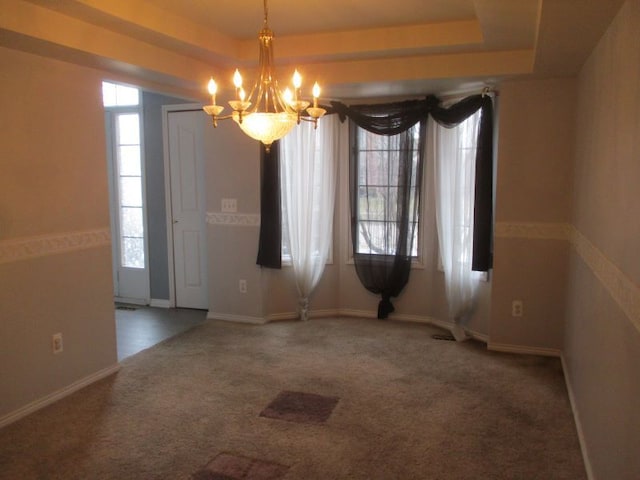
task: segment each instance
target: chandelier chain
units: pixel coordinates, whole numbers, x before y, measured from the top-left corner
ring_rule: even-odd
[[[264,0],[263,4],[264,8],[264,26],[266,27],[268,24],[268,9],[267,0]]]

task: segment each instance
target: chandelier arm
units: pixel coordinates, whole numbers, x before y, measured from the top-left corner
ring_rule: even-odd
[[[233,115],[231,114],[226,114],[228,115],[220,116],[215,116],[215,119],[218,120],[226,120],[232,118]]]
[[[247,98],[247,101],[251,102],[252,106],[253,104],[254,106],[253,110],[255,110],[255,106],[258,102],[254,102],[254,98],[259,99],[259,93],[260,92],[256,92],[256,88],[258,87],[258,83],[256,82],[252,87],[250,92]],[[256,93],[258,94],[254,97],[254,93],[255,95]]]
[[[253,103],[253,107],[249,110],[252,112],[256,112],[260,111],[261,104],[260,106],[260,104],[264,95],[262,78],[260,77],[256,83],[255,84],[253,89],[257,91],[256,92],[255,103]]]

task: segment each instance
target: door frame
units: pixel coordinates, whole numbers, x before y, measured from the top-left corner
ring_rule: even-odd
[[[175,273],[174,262],[173,216],[171,182],[171,170],[169,140],[169,114],[173,112],[195,112],[202,111],[202,105],[195,103],[189,103],[185,104],[162,105],[162,121],[163,143],[165,194],[166,227],[167,237],[168,271],[169,279],[169,308],[176,308],[176,303]]]

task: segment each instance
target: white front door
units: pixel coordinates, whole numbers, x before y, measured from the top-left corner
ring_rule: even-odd
[[[168,111],[168,146],[170,170],[171,218],[173,245],[173,264],[175,288],[175,307],[208,309],[206,246],[206,214],[205,203],[203,137],[207,118],[203,111]]]

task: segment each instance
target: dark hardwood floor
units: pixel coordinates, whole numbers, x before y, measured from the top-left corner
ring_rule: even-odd
[[[206,317],[206,310],[156,308],[152,307],[116,304],[116,321],[118,361],[122,360],[169,338],[185,331],[205,321]]]

